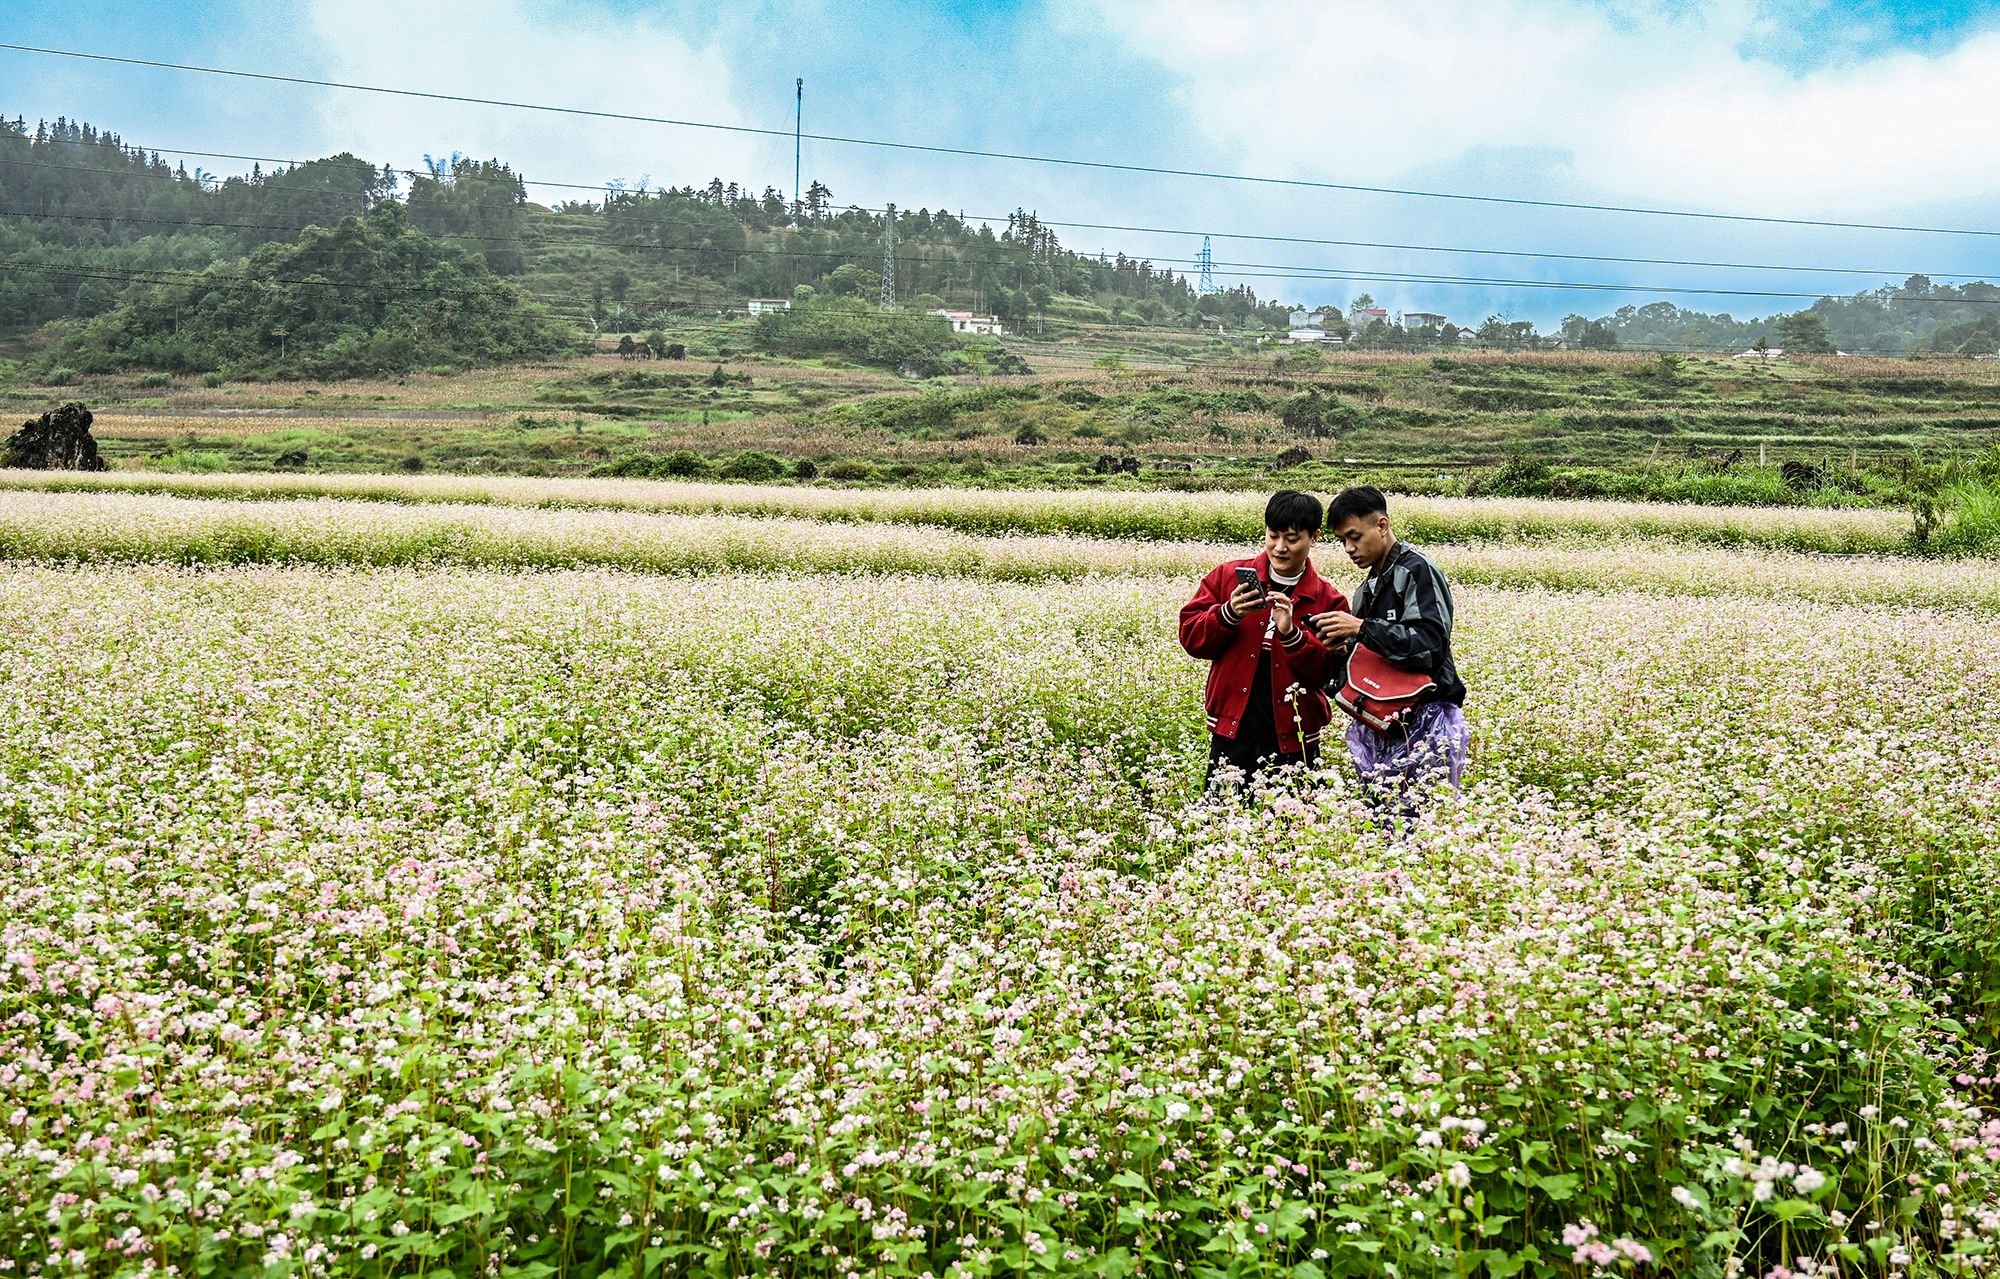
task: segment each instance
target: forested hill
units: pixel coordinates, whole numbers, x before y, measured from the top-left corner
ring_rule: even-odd
[[[406,213],[410,231],[440,239],[461,252],[460,262],[510,282],[583,333],[644,332],[707,316],[757,297],[792,297],[801,287],[855,307],[879,296],[887,213],[838,205],[834,193],[815,181],[799,202],[713,178],[706,186],[613,189],[545,204],[530,200],[531,187],[501,159],[428,158],[420,171],[398,171],[347,153],[221,180],[124,144],[117,134],[65,120],[35,124],[0,120],[0,337],[23,338],[50,321],[102,317],[132,289],[241,260],[264,244],[296,244],[303,232],[394,203]],[[1289,309],[1242,286],[1198,298],[1189,277],[1122,254],[1101,258],[1071,252],[1032,212],[1018,211],[998,230],[943,210],[920,209],[896,212],[893,288],[900,306],[920,311],[949,305],[998,314],[1013,330],[1053,336],[1101,325],[1192,327],[1205,314],[1232,330],[1284,331]],[[1495,316],[1463,335],[1492,345],[1707,350],[1769,345],[1804,350],[1990,352],[2000,347],[2000,288],[1983,282],[1943,287],[1921,276],[1871,292],[1825,298],[1792,315],[1745,319],[1684,309],[1667,300],[1624,307],[1594,321],[1573,314],[1549,335]],[[1393,321],[1364,324],[1356,314],[1355,346],[1421,349],[1460,342],[1459,329],[1410,330]],[[516,354],[488,349],[486,360]]]
[[[389,202],[401,203],[416,230],[447,239],[585,330],[636,330],[756,296],[785,296],[804,284],[822,294],[878,296],[886,214],[836,206],[832,192],[817,182],[795,206],[772,188],[757,192],[716,179],[704,187],[609,190],[594,198],[539,205],[505,162],[451,156],[409,174],[346,154],[218,181],[124,144],[119,135],[65,120],[33,125],[0,120],[0,252],[17,268],[0,278],[0,330],[21,334],[49,320],[101,314],[117,300],[127,275],[160,270],[198,270]],[[997,314],[1017,327],[1111,322],[1191,325],[1198,311],[1283,328],[1285,311],[1243,287],[1198,300],[1187,277],[1123,255],[1101,259],[1070,252],[1033,214],[1018,212],[1001,232],[942,211],[919,209],[896,213],[896,295],[906,306],[961,305]]]

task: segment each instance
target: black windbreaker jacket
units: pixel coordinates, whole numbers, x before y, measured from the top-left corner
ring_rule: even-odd
[[[1359,640],[1398,668],[1430,675],[1438,683],[1434,699],[1462,706],[1467,695],[1452,658],[1453,603],[1448,583],[1440,570],[1423,554],[1400,540],[1391,550],[1385,563],[1352,592],[1351,608],[1364,621]],[[1344,664],[1336,673],[1344,679]]]

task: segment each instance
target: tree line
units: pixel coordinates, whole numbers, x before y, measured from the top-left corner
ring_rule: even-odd
[[[26,334],[51,321],[87,322],[157,287],[128,278],[206,271],[395,204],[410,229],[455,249],[457,266],[518,285],[553,317],[600,334],[645,332],[761,297],[863,300],[878,297],[891,213],[840,204],[826,184],[814,180],[798,198],[713,177],[703,186],[614,185],[592,198],[535,203],[528,183],[504,161],[450,154],[405,173],[346,153],[223,179],[126,144],[117,133],[66,118],[29,124],[0,118],[0,254],[14,269],[0,274],[0,334]],[[999,227],[939,208],[894,211],[891,291],[909,311],[960,307],[994,314],[1012,329],[1052,333],[1102,323],[1282,333],[1291,309],[1240,284],[1202,296],[1189,275],[1139,257],[1077,253],[1033,211],[1017,208]],[[1366,294],[1319,322],[1361,349],[1541,348],[1701,350],[1774,346],[1794,350],[1989,352],[2000,348],[2000,288],[1983,282],[1949,287],[1916,275],[1896,286],[1820,301],[1789,315],[1745,319],[1690,310],[1665,301],[1622,307],[1603,317],[1567,316],[1552,331],[1500,314],[1475,324],[1418,328],[1374,314]],[[799,331],[850,332],[856,346],[880,346],[831,313]],[[160,350],[152,334],[126,351]],[[251,358],[239,342],[230,360]]]

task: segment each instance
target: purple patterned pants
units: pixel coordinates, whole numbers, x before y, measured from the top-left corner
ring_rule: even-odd
[[[1414,793],[1441,783],[1459,788],[1469,746],[1469,732],[1460,706],[1434,701],[1420,706],[1405,722],[1403,730],[1384,733],[1357,721],[1349,724],[1345,740],[1366,792],[1376,802],[1393,802],[1406,814],[1414,811]]]

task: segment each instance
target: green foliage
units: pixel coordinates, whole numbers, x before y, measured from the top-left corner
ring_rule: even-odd
[[[455,154],[447,161],[425,157],[426,172],[413,179],[405,202],[412,226],[439,237],[465,237],[465,249],[481,258],[497,274],[516,275],[524,270],[526,262],[522,241],[526,195],[525,186],[507,165],[494,160],[476,162]]]
[[[830,463],[823,469],[822,474],[826,479],[839,482],[868,482],[877,478],[877,470],[873,464],[866,460],[850,458],[841,458]]]
[[[1778,323],[1780,344],[1786,351],[1799,354],[1828,354],[1835,350],[1826,322],[1818,313],[1805,311],[1784,317]]]
[[[1554,480],[1554,471],[1543,459],[1516,455],[1509,459],[1491,476],[1476,486],[1478,496],[1512,497],[1547,497]]]
[[[664,454],[633,453],[590,471],[591,476],[619,478],[648,478],[701,479],[715,474],[716,466],[702,455],[686,450],[680,450]]]
[[[760,482],[768,482],[789,478],[792,467],[782,459],[770,453],[754,450],[745,450],[724,462],[719,469],[719,474],[724,478]]]
[[[679,450],[667,454],[656,461],[653,473],[660,476],[679,478],[699,478],[711,474],[714,469],[706,458],[686,450]]]
[[[1323,394],[1315,387],[1286,399],[1280,411],[1280,419],[1289,430],[1309,438],[1331,438],[1361,425],[1361,414],[1353,406],[1345,404],[1332,395]]]
[[[171,372],[334,378],[555,356],[575,349],[576,336],[466,254],[411,227],[401,205],[385,204],[330,229],[308,228],[295,244],[269,244],[245,259],[211,268],[188,282],[138,287],[113,311],[62,337],[57,355],[90,372],[144,366]]]
[[[1916,464],[1911,478],[1912,539],[1920,548],[1941,554],[1978,555],[2000,550],[2000,446],[1995,446],[1968,466]]]
[[[796,357],[839,355],[872,365],[930,376],[942,369],[941,357],[958,344],[947,321],[941,317],[882,311],[856,299],[799,306],[759,316],[754,339],[763,350]]]

